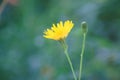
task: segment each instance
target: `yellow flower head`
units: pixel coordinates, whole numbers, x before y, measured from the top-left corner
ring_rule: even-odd
[[[46,29],[48,30],[44,31],[44,37],[50,39],[56,40],[60,40],[66,38],[73,27],[74,23],[73,25],[72,21],[67,20],[67,21],[64,22],[64,24],[61,20],[58,24],[57,22],[57,25],[53,24],[54,25],[50,28],[52,29]]]

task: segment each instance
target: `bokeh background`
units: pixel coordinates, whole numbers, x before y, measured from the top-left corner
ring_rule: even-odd
[[[89,30],[87,35],[85,52],[84,56],[83,65],[82,80],[120,80],[120,0],[0,0],[0,80],[74,80],[68,63],[62,48],[58,42],[53,40],[50,40],[43,38],[43,32],[46,28],[50,28],[53,23],[58,23],[59,21],[72,20],[75,25],[74,26],[67,39],[67,43],[69,46],[69,54],[71,58],[77,75],[79,70],[79,62],[82,43],[83,35],[82,37],[80,25],[82,21],[86,21],[88,24]]]

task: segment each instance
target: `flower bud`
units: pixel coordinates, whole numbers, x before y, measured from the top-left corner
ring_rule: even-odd
[[[81,23],[82,31],[83,34],[87,34],[88,30],[87,23],[84,21]]]

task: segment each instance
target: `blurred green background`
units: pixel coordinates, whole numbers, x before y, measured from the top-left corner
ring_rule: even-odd
[[[83,37],[81,33],[80,25],[82,21],[87,21],[89,29],[87,36],[85,52],[84,56],[83,65],[82,80],[120,80],[120,0],[0,0],[0,80],[74,80],[68,63],[62,48],[58,42],[53,40],[50,40],[43,38],[43,31],[46,29],[51,27],[53,23],[58,23],[59,21],[72,20],[75,25],[74,26],[67,39],[67,43],[69,46],[69,53],[71,58],[77,75],[79,70],[79,63],[82,41]]]

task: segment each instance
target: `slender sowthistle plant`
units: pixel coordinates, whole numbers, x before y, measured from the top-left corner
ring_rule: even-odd
[[[45,31],[44,32],[45,35],[44,36],[45,38],[52,39],[58,41],[59,41],[62,46],[64,50],[64,52],[66,56],[68,61],[73,74],[74,80],[78,80],[77,79],[72,63],[70,57],[68,53],[68,47],[65,41],[66,39],[66,38],[73,27],[74,24],[72,23],[73,22],[68,20],[64,22],[64,25],[62,21],[59,21],[61,22],[56,25],[54,23],[52,27],[50,28],[52,29],[48,29]],[[85,40],[87,32],[87,27],[86,22],[82,22],[81,26],[82,26],[83,40],[82,50],[81,54],[80,58],[81,56],[80,61],[80,65],[79,76],[79,80],[81,79],[82,67],[83,57],[85,45]]]

